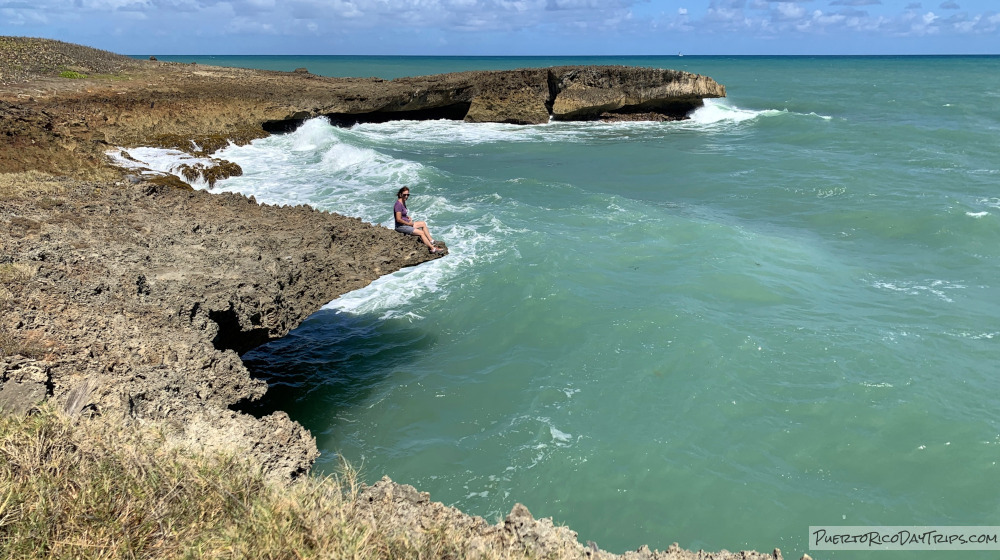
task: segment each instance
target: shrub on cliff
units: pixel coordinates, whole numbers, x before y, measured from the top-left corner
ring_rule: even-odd
[[[83,79],[87,78],[87,75],[81,73],[76,71],[69,70],[65,70],[59,73],[59,77],[70,79]]]

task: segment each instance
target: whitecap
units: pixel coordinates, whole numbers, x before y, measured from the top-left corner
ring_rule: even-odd
[[[444,293],[446,285],[454,279],[462,277],[465,271],[483,261],[489,262],[500,252],[507,250],[505,245],[496,241],[499,236],[493,228],[486,227],[484,232],[471,225],[460,224],[442,228],[435,233],[436,238],[448,240],[449,253],[446,258],[438,259],[414,268],[407,268],[382,277],[365,287],[343,295],[327,304],[324,308],[357,314],[371,313],[378,314],[382,319],[399,318],[420,319],[419,307],[429,293]]]
[[[210,157],[197,157],[176,149],[145,147],[139,147],[130,149],[118,148],[105,152],[115,166],[138,172],[143,175],[155,175],[172,174],[198,188],[207,188],[208,184],[203,180],[189,181],[183,177],[180,171],[182,166],[197,166],[212,167],[219,162]]]
[[[944,292],[947,290],[966,289],[966,286],[943,280],[932,280],[924,282],[914,282],[910,281],[894,282],[877,280],[872,282],[873,287],[890,291],[911,295],[920,295],[926,293],[931,294],[949,303],[954,301]]]
[[[238,163],[244,170],[243,176],[229,179],[218,184],[219,189],[255,196],[259,201],[277,204],[293,204],[306,203],[318,208],[358,217],[374,223],[383,223],[392,217],[385,200],[390,199],[398,187],[422,183],[422,177],[431,172],[419,163],[392,156],[361,144],[344,130],[334,127],[325,119],[312,119],[292,133],[260,139],[245,146],[231,146],[218,153],[219,157]]]
[[[996,337],[1000,336],[1000,332],[986,332],[980,333],[960,332],[958,333],[954,333],[953,336],[957,336],[961,338],[965,338],[973,340],[991,340]]]
[[[566,443],[572,441],[572,435],[561,431],[553,426],[550,425],[549,428],[551,437],[557,442]]]
[[[754,110],[744,109],[731,105],[728,100],[718,99],[708,99],[704,101],[704,105],[693,112],[688,121],[682,121],[686,124],[701,126],[713,125],[721,123],[740,123],[763,116],[771,116],[783,113],[785,111],[771,110]]]
[[[669,122],[641,121],[601,122],[597,121],[556,121],[535,125],[519,125],[500,123],[470,123],[448,120],[422,121],[392,121],[384,123],[357,124],[344,132],[366,143],[377,146],[392,146],[404,144],[413,149],[422,146],[459,144],[468,146],[497,143],[528,143],[559,142],[580,143],[609,140],[620,141],[627,140],[635,133],[647,134],[651,131],[664,132],[680,129],[694,129],[713,130],[721,125],[737,124],[757,118],[791,114],[786,110],[771,109],[753,110],[736,107],[726,99],[705,99],[703,105],[691,113],[688,120]],[[813,113],[809,115],[827,120],[831,118]]]

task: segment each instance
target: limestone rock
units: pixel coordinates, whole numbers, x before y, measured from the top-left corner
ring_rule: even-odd
[[[53,52],[53,59],[84,68],[109,68],[128,80],[59,79],[47,65],[28,65],[29,71],[10,74],[5,66],[22,66],[31,60],[0,49],[0,128],[10,133],[0,136],[0,173],[36,170],[89,178],[110,176],[104,152],[110,147],[154,146],[180,149],[204,157],[232,142],[240,144],[275,133],[292,131],[308,118],[324,117],[339,125],[396,120],[446,119],[535,125],[553,120],[630,119],[670,120],[682,118],[701,105],[704,98],[725,96],[725,88],[708,77],[672,70],[614,66],[573,66],[495,71],[475,71],[394,79],[321,77],[303,71],[279,72],[136,60],[78,46],[40,40],[30,44],[32,51]],[[207,180],[237,174],[239,170],[222,162],[208,170],[191,170],[192,177],[201,174]],[[16,78],[5,82],[8,73]]]
[[[0,410],[4,413],[22,413],[26,412],[39,403],[47,396],[47,384],[49,380],[48,368],[45,363],[19,356],[0,357],[0,402]]]
[[[594,117],[606,112],[613,113],[623,109],[630,113],[652,112],[665,114],[677,118],[683,118],[693,108],[701,105],[702,99],[722,97],[726,95],[724,87],[708,77],[672,70],[620,67],[606,67],[560,68],[552,69],[556,77],[555,88],[557,92],[552,107],[553,118],[557,120],[574,120]]]
[[[6,284],[10,294],[0,299],[0,332],[10,336],[39,358],[0,355],[0,408],[25,411],[46,397],[67,413],[138,425],[163,421],[173,428],[170,441],[193,448],[224,449],[252,458],[272,477],[285,479],[306,473],[318,454],[313,436],[283,413],[257,418],[229,408],[261,398],[267,388],[262,380],[252,378],[239,357],[250,348],[282,336],[329,301],[403,267],[439,257],[421,249],[419,240],[370,223],[305,207],[261,205],[242,195],[178,189],[146,182],[86,183],[62,178],[35,182],[16,175],[17,188],[5,187],[8,195],[0,199],[0,244],[5,248],[6,276],[17,278]]]
[[[551,92],[549,88],[549,73],[547,69],[523,69],[525,70],[468,73],[464,75],[469,83],[468,90],[471,96],[470,106],[463,119],[468,122],[492,122],[516,124],[541,124],[549,121],[549,107],[551,103]]]
[[[781,550],[776,549],[770,554],[751,551],[730,552],[726,551],[711,552],[686,550],[673,543],[666,551],[651,550],[647,545],[620,555],[600,549],[596,543],[588,541],[586,547],[579,542],[577,533],[566,527],[557,525],[551,518],[535,519],[524,504],[515,504],[508,516],[494,526],[480,517],[467,515],[456,509],[431,500],[429,493],[418,491],[411,486],[394,482],[386,476],[371,486],[363,486],[359,494],[360,516],[388,532],[405,536],[408,541],[417,542],[439,535],[442,528],[457,532],[464,540],[463,557],[475,558],[480,556],[499,557],[528,555],[539,558],[570,558],[592,560],[782,560]]]

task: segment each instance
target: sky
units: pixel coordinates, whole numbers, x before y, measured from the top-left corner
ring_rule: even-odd
[[[0,0],[0,35],[52,38],[130,55],[240,54],[341,55],[683,55],[970,54],[1000,54],[1000,0],[702,0],[121,0]]]

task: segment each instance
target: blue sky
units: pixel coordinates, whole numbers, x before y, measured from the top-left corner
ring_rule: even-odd
[[[1000,2],[996,0],[778,0],[273,0],[0,0],[0,34],[52,38],[127,54],[390,54],[413,55],[563,55],[688,54],[1000,54]]]

